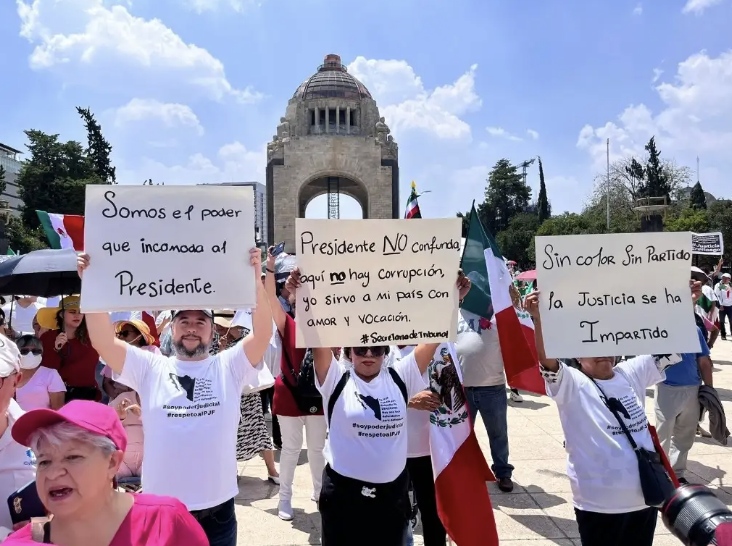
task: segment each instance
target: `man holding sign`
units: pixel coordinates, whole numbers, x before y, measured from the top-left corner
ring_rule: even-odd
[[[108,313],[90,313],[86,315],[90,341],[107,364],[115,373],[115,379],[137,391],[141,397],[145,432],[143,472],[143,488],[148,493],[177,497],[183,502],[202,526],[212,546],[235,546],[237,534],[234,499],[238,493],[236,455],[237,430],[240,418],[240,399],[244,385],[259,385],[260,371],[271,378],[262,361],[272,334],[272,315],[263,286],[256,280],[257,303],[252,315],[253,331],[233,347],[212,356],[208,353],[213,340],[213,313],[209,310],[175,310],[172,316],[172,342],[175,356],[167,357],[140,350],[116,338]],[[258,271],[261,266],[261,250],[252,248],[249,255],[251,267]],[[83,275],[90,262],[89,255],[81,254],[78,260],[79,276]]]

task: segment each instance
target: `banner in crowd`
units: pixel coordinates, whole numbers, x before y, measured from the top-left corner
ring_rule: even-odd
[[[673,233],[640,233],[535,237],[537,281],[541,293],[540,304],[545,349],[548,358],[567,358],[700,352],[689,287],[692,249],[690,232]]]
[[[254,214],[252,188],[225,186],[124,186],[87,185],[86,190],[84,249],[90,255],[90,265],[83,277],[81,303],[83,312],[121,311],[143,309],[159,310],[184,308],[197,309],[253,307],[256,302],[256,287],[255,272],[249,261],[249,251],[254,245]]]
[[[718,255],[720,256],[724,254],[723,234],[720,232],[715,232],[713,233],[706,233],[702,234],[692,233],[692,254],[709,255]]]
[[[456,283],[460,257],[461,222],[460,218],[410,220],[318,220],[297,218],[296,223],[296,252],[302,284],[297,293],[297,347],[330,347],[380,345],[409,345],[423,342],[434,343],[454,340],[456,335],[458,295]]]

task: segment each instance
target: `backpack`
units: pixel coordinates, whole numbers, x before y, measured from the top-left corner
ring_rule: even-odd
[[[283,371],[281,377],[285,385],[291,393],[299,409],[307,415],[318,414],[323,408],[323,404],[322,397],[316,386],[315,382],[316,376],[312,349],[307,349],[298,373],[295,372],[291,362],[287,351],[283,349],[283,354],[291,377],[296,381],[293,385]]]
[[[346,370],[337,384],[329,400],[327,411],[327,424],[330,425],[336,401],[337,401],[350,377],[350,370]],[[393,381],[399,389],[407,406],[408,406],[409,399],[406,386],[402,379],[394,369],[390,367],[386,367]]]

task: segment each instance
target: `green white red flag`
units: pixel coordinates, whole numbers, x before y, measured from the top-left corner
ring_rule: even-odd
[[[84,217],[76,215],[68,215],[53,213],[37,210],[37,214],[43,228],[49,241],[51,248],[56,249],[64,249],[71,248],[81,252],[84,248]]]

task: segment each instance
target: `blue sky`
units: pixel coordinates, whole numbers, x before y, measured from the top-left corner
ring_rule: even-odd
[[[592,190],[594,177],[604,168],[605,138],[611,138],[612,156],[639,154],[648,138],[654,134],[665,156],[695,169],[696,157],[701,157],[701,180],[707,192],[731,198],[732,140],[732,0],[544,0],[537,2],[482,0],[372,0],[360,3],[329,0],[20,0],[0,2],[0,51],[2,58],[0,141],[24,150],[24,129],[33,128],[59,134],[65,139],[84,139],[84,131],[73,107],[90,106],[112,144],[120,183],[138,184],[148,177],[169,184],[264,179],[265,147],[297,86],[315,71],[326,53],[337,53],[372,92],[400,147],[401,199],[406,203],[411,179],[427,194],[419,201],[424,216],[450,216],[482,198],[488,169],[503,156],[517,163],[541,154],[554,212],[579,210]],[[313,201],[307,216],[325,215],[325,200]],[[358,206],[343,199],[343,217],[357,217]],[[535,164],[528,180],[536,189],[539,177]]]

